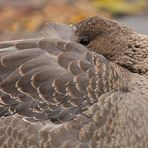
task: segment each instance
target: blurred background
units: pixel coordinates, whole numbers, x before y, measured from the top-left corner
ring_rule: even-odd
[[[83,19],[92,16],[100,15],[119,20],[121,22],[133,28],[139,32],[146,34],[148,34],[148,0],[0,0],[0,40],[5,40],[25,38],[26,37],[41,29],[47,22],[57,22],[71,24],[78,22]]]

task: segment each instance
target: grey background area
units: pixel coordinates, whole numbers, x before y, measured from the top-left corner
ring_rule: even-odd
[[[147,34],[148,36],[148,16],[126,16],[124,17],[116,18],[118,21],[132,28],[138,32],[145,34]]]

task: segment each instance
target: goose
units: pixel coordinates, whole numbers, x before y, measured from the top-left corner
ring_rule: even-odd
[[[129,28],[113,20],[99,16],[95,16],[81,21],[72,27],[66,25],[51,23],[41,32],[39,37],[29,39],[10,41],[6,41],[0,42],[0,147],[3,148],[87,148],[114,148],[118,147],[137,148],[144,148],[148,147],[148,83],[147,75],[148,55],[148,36],[140,34]]]

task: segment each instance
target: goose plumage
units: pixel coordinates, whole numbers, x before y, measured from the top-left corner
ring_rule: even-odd
[[[40,37],[29,39],[0,42],[0,134],[0,148],[54,148],[100,148],[113,147],[144,148],[148,147],[148,91],[147,66],[148,58],[144,53],[148,52],[148,46],[147,36],[138,34],[130,43],[134,47],[133,43],[139,43],[137,47],[141,48],[141,53],[137,49],[134,55],[130,56],[128,49],[123,47],[131,47],[125,40],[131,37],[135,32],[117,22],[101,17],[92,17],[77,24],[72,28],[66,25],[50,23],[40,34]],[[131,65],[131,62],[135,57],[138,58]],[[120,58],[126,54],[128,58]],[[142,68],[137,64],[140,59],[139,65],[141,64]],[[118,39],[118,44],[115,40]],[[128,63],[129,56],[130,62]],[[113,39],[111,42],[109,39]],[[85,46],[82,45],[84,42]]]

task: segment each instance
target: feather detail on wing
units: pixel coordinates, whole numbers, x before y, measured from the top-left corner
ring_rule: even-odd
[[[1,92],[0,107],[0,116],[7,116],[13,114],[17,114],[23,116],[27,120],[34,121],[50,119],[52,121],[57,123],[62,122],[69,121],[77,115],[85,111],[92,104],[97,101],[98,97],[109,90],[114,89],[115,84],[109,81],[112,81],[121,76],[116,74],[117,72],[111,67],[116,67],[117,71],[121,68],[117,66],[113,63],[108,62],[104,57],[94,52],[91,52],[83,46],[79,44],[69,41],[67,41],[68,35],[65,36],[62,30],[63,26],[51,24],[49,27],[53,29],[49,29],[56,34],[53,38],[40,38],[24,40],[13,41],[3,42],[0,43],[0,71],[1,77],[0,88]],[[57,37],[58,34],[54,31],[58,29],[59,37]],[[123,87],[120,83],[119,89]],[[64,25],[64,30],[66,28]]]

